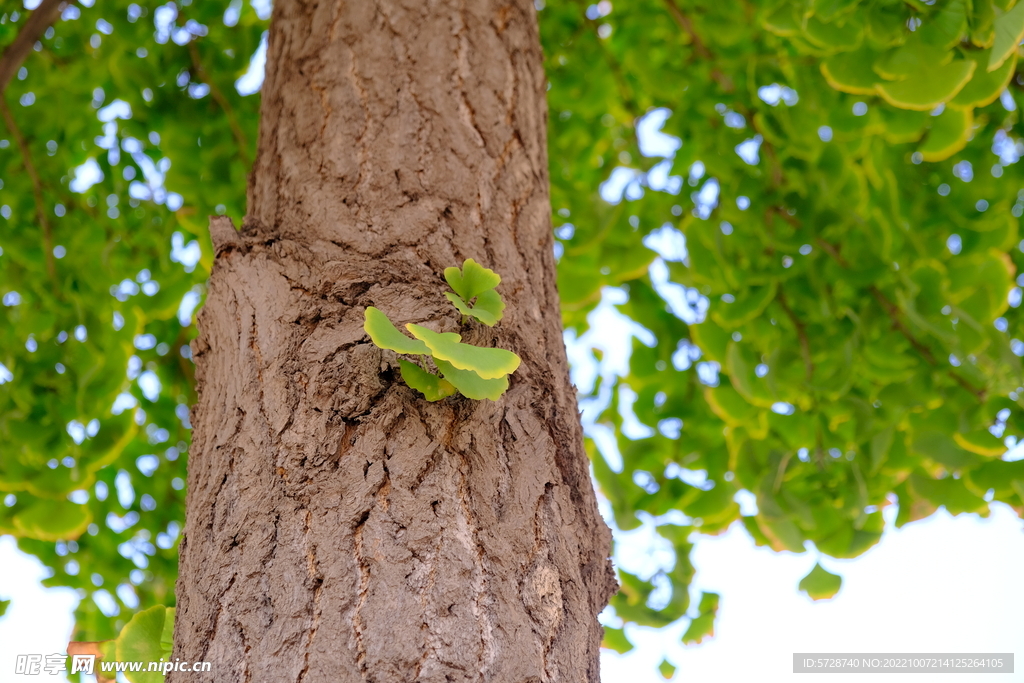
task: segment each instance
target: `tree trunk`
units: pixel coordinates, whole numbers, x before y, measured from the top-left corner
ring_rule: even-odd
[[[274,0],[258,153],[249,190],[249,215],[237,234],[225,218],[210,221],[217,254],[194,348],[199,396],[189,465],[187,514],[178,587],[174,658],[212,661],[210,674],[169,674],[174,681],[348,682],[353,681],[597,681],[601,628],[596,619],[616,585],[609,561],[610,535],[597,511],[563,344],[553,258],[547,171],[545,83],[534,9],[530,0],[398,0],[324,1]],[[460,331],[469,342],[513,350],[524,360],[498,402],[453,397],[430,404],[398,378],[396,355],[373,347],[362,328],[365,306],[378,306],[398,324],[419,322],[439,331]],[[443,269],[471,257],[503,275],[499,290],[509,306],[496,329],[459,323],[444,295]]]

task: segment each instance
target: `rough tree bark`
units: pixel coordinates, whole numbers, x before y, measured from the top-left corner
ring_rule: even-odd
[[[553,258],[547,171],[545,80],[532,0],[274,0],[258,154],[249,189],[249,213],[239,234],[222,218],[210,224],[217,255],[194,349],[199,396],[189,465],[187,521],[182,542],[174,657],[214,663],[209,675],[171,674],[169,681],[510,681],[597,681],[601,629],[596,618],[616,584],[609,563],[610,535],[596,508],[563,344]],[[453,398],[430,404],[398,379],[396,356],[372,346],[362,329],[364,307],[375,304],[400,325],[414,321],[444,332],[460,328],[443,293],[442,270],[471,257],[499,272],[508,310],[496,329],[470,324],[459,331],[472,343],[510,348],[524,359],[499,402]]]

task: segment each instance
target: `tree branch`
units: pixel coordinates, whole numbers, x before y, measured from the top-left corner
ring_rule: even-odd
[[[38,40],[60,15],[64,7],[68,4],[68,0],[43,0],[36,10],[34,10],[17,36],[0,58],[0,94],[3,93],[11,79],[20,67]]]
[[[814,366],[811,355],[808,337],[805,326],[799,319],[788,305],[780,284],[780,288],[777,291],[776,300],[789,318],[796,330],[800,345],[806,371],[807,380],[811,381],[814,371]]]
[[[698,57],[712,63],[710,73],[713,78],[725,92],[731,92],[736,88],[731,79],[713,64],[715,58],[701,38],[689,17],[685,15],[674,0],[663,0],[673,18],[690,38],[694,51]]]
[[[194,40],[190,40],[188,46],[191,62],[196,75],[209,87],[211,96],[224,112],[239,150],[239,155],[248,170],[252,165],[248,153],[248,142],[238,122],[233,109],[226,97],[213,80],[206,72],[201,62],[199,52]]]
[[[53,251],[52,235],[42,191],[42,187],[38,173],[32,160],[30,150],[7,105],[4,97],[0,94],[0,114],[20,150],[24,167],[31,181],[36,208],[37,216],[42,232],[44,257],[48,273],[52,283],[54,296],[59,298],[59,290]]]
[[[917,352],[931,365],[937,367],[938,363],[934,355],[928,347],[914,336],[903,321],[899,307],[893,302],[875,285],[871,285],[869,291],[882,307],[890,319],[893,327],[903,335]],[[985,389],[980,389],[974,386],[954,371],[948,370],[946,374],[981,401],[985,399],[986,393]],[[839,252],[835,246],[819,237],[815,242],[843,268],[848,268],[848,264]]]

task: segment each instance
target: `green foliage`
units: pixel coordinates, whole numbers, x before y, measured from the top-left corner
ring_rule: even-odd
[[[714,637],[714,621],[718,610],[720,597],[718,594],[704,592],[698,608],[698,614],[691,621],[689,626],[682,636],[683,644],[699,644],[707,637]]]
[[[20,549],[39,558],[54,574],[45,584],[71,587],[82,594],[73,640],[96,641],[113,638],[136,610],[133,592],[142,607],[173,603],[178,539],[184,516],[184,481],[190,430],[187,407],[194,402],[193,371],[188,344],[196,333],[190,312],[201,299],[212,258],[206,227],[210,213],[245,214],[245,182],[256,139],[258,96],[242,97],[232,85],[245,72],[267,26],[248,3],[239,6],[237,21],[224,22],[228,0],[177,5],[175,19],[157,32],[153,15],[165,2],[106,0],[100,3],[74,3],[44,36],[2,93],[14,127],[0,117],[0,376],[0,533],[15,534]],[[0,53],[23,31],[30,13],[15,2],[0,8]],[[112,596],[115,610],[104,615],[92,595]],[[80,170],[87,162],[96,172],[91,177]]]
[[[687,558],[693,543],[740,522],[759,546],[845,558],[860,555],[880,540],[885,507],[898,505],[897,526],[926,517],[938,509],[984,515],[995,501],[1024,513],[1024,470],[1006,452],[1024,433],[1020,272],[1024,256],[1018,247],[1024,180],[1020,165],[1022,80],[1018,73],[1017,4],[945,0],[932,4],[882,1],[712,3],[699,0],[641,0],[587,15],[573,2],[549,1],[540,16],[549,79],[551,177],[564,319],[572,337],[603,351],[601,341],[588,334],[588,316],[602,298],[648,332],[633,340],[628,374],[605,373],[581,394],[606,406],[596,422],[616,430],[616,446],[602,450],[588,442],[597,481],[621,530],[649,523],[675,548],[676,562],[651,573],[671,580],[671,598],[655,597],[655,576],[619,572],[623,590],[611,601],[618,618],[656,627],[685,618],[694,572]],[[662,150],[644,149],[635,128],[661,120]],[[612,187],[609,178],[631,178],[622,197]],[[663,249],[667,237],[684,246]]]
[[[625,377],[607,372],[582,395],[607,402],[599,421],[617,431],[617,453],[586,444],[618,527],[633,529],[649,518],[677,556],[656,574],[669,579],[668,597],[659,597],[652,576],[623,573],[613,609],[623,621],[659,626],[689,617],[693,638],[710,636],[715,612],[704,600],[691,614],[692,544],[741,523],[757,545],[853,558],[879,542],[884,508],[895,505],[897,526],[926,517],[938,509],[983,515],[997,501],[1024,513],[1024,461],[1009,461],[1006,444],[1024,436],[1020,271],[1019,218],[1024,211],[1019,43],[1024,27],[1024,4],[989,0],[788,2],[778,1],[637,0],[612,6],[549,0],[538,14],[550,87],[550,165],[563,319],[571,336],[585,341],[589,314],[611,287],[619,289],[618,310],[651,334],[635,340]],[[208,214],[242,215],[257,126],[258,96],[240,96],[233,83],[246,72],[267,26],[248,3],[110,1],[71,9],[40,41],[3,95],[18,131],[0,123],[0,298],[0,529],[55,572],[47,583],[81,590],[75,640],[113,638],[135,609],[115,586],[136,592],[141,606],[172,604],[193,391],[191,307],[200,299],[213,257],[206,231]],[[515,367],[507,352],[465,356],[462,339],[424,329],[412,339],[367,309],[367,331],[377,345],[433,362],[441,376],[406,360],[399,364],[404,381],[433,401],[451,394],[497,399]],[[471,261],[445,272],[449,299],[465,319],[493,326],[503,314],[497,276]],[[25,26],[27,12],[0,12],[0,50]],[[662,150],[640,146],[635,128],[662,119]],[[621,651],[632,647],[621,629],[608,628],[605,645]],[[74,180],[89,158],[103,177],[92,185]],[[93,594],[117,594],[117,614],[101,613]],[[155,31],[156,8],[176,8],[172,23]],[[646,435],[622,431],[627,417],[649,427]],[[657,245],[667,236],[685,244],[673,254]],[[628,179],[625,199],[611,191],[623,177]]]
[[[408,361],[400,360],[401,375],[409,386],[423,394],[428,401],[437,401],[452,395],[457,390],[468,398],[497,400],[509,386],[507,376],[518,368],[521,359],[515,354],[502,349],[488,348],[462,343],[460,334],[452,333],[438,333],[422,326],[410,323],[405,326],[416,339],[410,339],[399,331],[382,311],[371,306],[366,309],[364,327],[372,342],[380,348],[405,354],[430,356],[440,373],[440,377]],[[495,289],[501,278],[491,270],[483,268],[471,259],[467,259],[462,270],[453,267],[445,269],[445,277],[456,293],[447,292],[446,296],[463,315],[463,323],[469,315],[490,326],[499,320],[505,305]],[[466,303],[476,298],[476,309]]]

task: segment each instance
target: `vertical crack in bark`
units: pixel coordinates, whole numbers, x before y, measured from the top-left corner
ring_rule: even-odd
[[[304,665],[298,676],[297,683],[303,682],[309,670],[309,660],[312,646],[320,624],[321,616],[321,600],[324,578],[320,575],[316,553],[316,544],[311,539],[311,529],[312,513],[307,508],[304,520],[304,534],[309,547],[307,551],[307,572],[314,588],[313,600],[311,607],[312,622],[304,651]]]
[[[471,507],[471,494],[468,473],[472,468],[468,457],[460,448],[458,451],[462,461],[459,471],[458,492],[459,496],[458,507],[459,515],[456,536],[462,543],[473,559],[474,569],[471,586],[474,594],[472,610],[480,628],[481,647],[479,660],[481,681],[488,681],[488,671],[494,659],[495,647],[490,611],[485,603],[490,597],[487,584],[487,571],[483,547],[479,539],[479,526]]]
[[[370,515],[370,510],[366,510],[353,529],[354,553],[359,573],[359,586],[356,604],[352,618],[353,629],[356,642],[357,653],[356,662],[364,680],[367,678],[367,653],[363,635],[366,627],[361,612],[367,601],[370,579],[370,570],[369,563],[365,557],[363,543],[363,532]]]
[[[224,611],[224,599],[236,581],[237,573],[233,572],[224,590],[220,592],[214,600],[217,607],[212,619],[213,625],[204,641],[204,645],[198,660],[203,661],[207,661],[210,646],[215,642],[218,630],[221,615]]]

